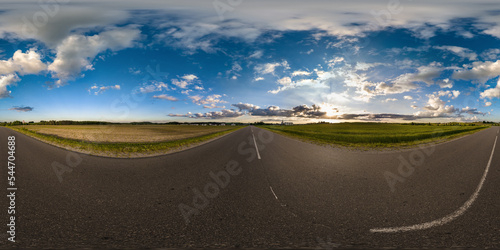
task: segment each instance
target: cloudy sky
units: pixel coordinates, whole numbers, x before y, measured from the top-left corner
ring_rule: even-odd
[[[500,121],[499,103],[500,93],[500,6],[497,0],[466,1],[462,0],[383,0],[333,1],[259,0],[136,1],[126,0],[84,1],[70,0],[10,1],[0,0],[0,121],[24,120],[33,121],[54,119],[123,121],[282,121],[306,122],[317,121],[411,121],[434,122],[487,120]]]

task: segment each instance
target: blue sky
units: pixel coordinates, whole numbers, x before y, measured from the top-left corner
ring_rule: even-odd
[[[500,5],[495,1],[411,1],[407,0],[321,1],[248,0],[180,1],[55,1],[20,1],[2,1],[0,8],[0,121],[79,120],[96,120],[122,122],[139,121],[165,122],[174,121],[292,121],[297,123],[321,121],[376,121],[399,122],[500,121],[499,105],[500,91]]]

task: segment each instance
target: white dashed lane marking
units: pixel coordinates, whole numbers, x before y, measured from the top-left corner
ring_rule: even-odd
[[[253,129],[252,131],[252,135],[256,151],[258,159],[260,160],[261,158],[258,148],[255,137],[253,133]]]
[[[399,227],[377,228],[370,229],[370,232],[375,233],[390,233],[405,232],[410,231],[421,230],[443,225],[452,221],[461,215],[470,208],[477,198],[480,192],[485,181],[490,168],[491,163],[494,153],[498,137],[497,135],[493,146],[490,157],[483,175],[478,186],[472,196],[467,200],[465,204],[461,206],[458,210],[442,218],[429,222],[408,226]],[[500,130],[498,130],[497,133],[498,134]]]

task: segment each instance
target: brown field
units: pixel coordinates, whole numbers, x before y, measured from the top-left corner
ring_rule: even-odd
[[[183,139],[201,136],[217,132],[225,131],[234,128],[233,126],[210,126],[178,125],[29,125],[24,128],[36,132],[66,138],[91,142],[108,143],[136,143],[163,142]]]

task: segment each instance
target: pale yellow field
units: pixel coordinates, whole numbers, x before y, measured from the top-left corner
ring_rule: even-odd
[[[228,130],[234,128],[234,126],[210,126],[178,125],[30,125],[25,128],[35,132],[67,138],[92,142],[126,142],[130,143],[153,142],[160,142],[176,140],[200,136],[217,132]]]

